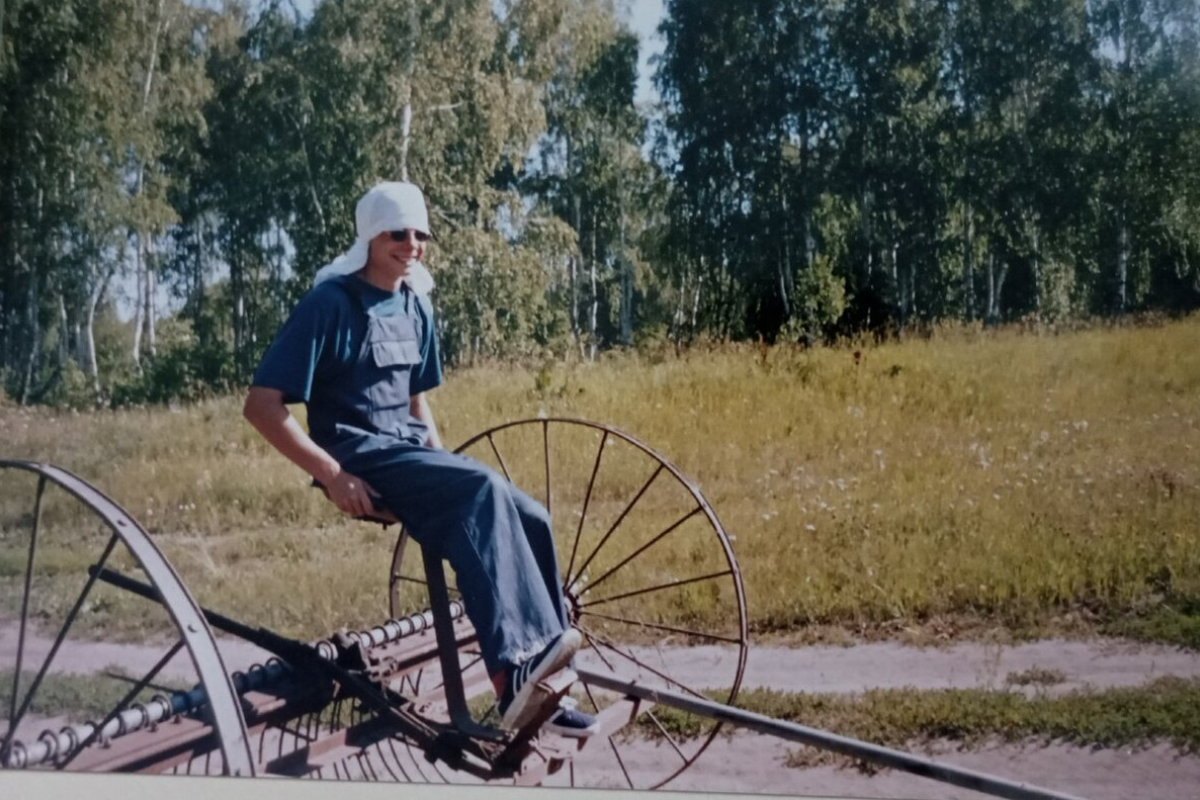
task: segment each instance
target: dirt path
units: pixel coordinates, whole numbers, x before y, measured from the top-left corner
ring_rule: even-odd
[[[872,688],[1006,688],[1008,675],[1038,670],[1059,674],[1061,680],[1043,688],[1056,693],[1086,686],[1098,688],[1139,685],[1160,676],[1200,677],[1200,654],[1171,647],[1112,640],[1077,641],[1046,640],[1009,646],[962,643],[942,648],[921,648],[891,643],[876,643],[845,647],[750,647],[742,688],[764,687],[787,691],[828,692],[857,692]],[[629,648],[637,658],[696,688],[728,686],[737,661],[734,648],[707,646],[690,648]],[[59,672],[87,672],[118,665],[132,672],[148,670],[163,654],[167,646],[68,641],[63,645],[52,667]],[[270,655],[242,641],[222,638],[218,642],[228,670],[243,670]],[[0,620],[0,669],[10,669],[15,662],[18,630],[10,621]],[[24,656],[26,668],[42,663],[53,642],[46,636],[28,636]],[[181,653],[166,668],[163,675],[185,680],[195,675],[185,655]],[[583,665],[599,668],[599,661],[584,654]]]
[[[994,746],[971,752],[960,752],[950,749],[932,755],[936,760],[1092,800],[1200,800],[1200,756],[1179,756],[1173,749],[1162,745],[1140,750],[1096,750],[1058,745],[1045,746]],[[729,739],[718,738],[694,765],[665,788],[719,793],[810,795],[830,797],[982,800],[986,795],[892,770],[871,776],[850,768],[821,767],[794,770],[783,765],[788,752],[798,746],[769,737],[744,732]],[[621,754],[632,771],[655,763],[667,755],[649,745]],[[601,785],[619,789],[620,772],[613,770]]]
[[[919,648],[887,643],[840,647],[755,647],[750,650],[742,686],[816,692],[855,692],[874,687],[959,688],[1006,688],[1008,675],[1037,670],[1062,678],[1045,689],[1063,691],[1086,686],[1098,688],[1136,685],[1164,675],[1200,677],[1200,654],[1173,648],[1108,640],[1086,641],[1049,640],[1011,646],[962,643],[943,648]],[[1131,798],[1200,799],[1200,756],[1181,756],[1166,745],[1142,749],[1094,750],[1059,745],[1022,747],[997,745],[970,752],[946,751],[935,756],[946,762],[1098,800]],[[716,740],[708,752],[668,788],[712,792],[919,798],[983,797],[918,777],[892,772],[869,776],[848,768],[821,767],[795,770],[784,765],[788,753],[799,746],[750,732]],[[637,657],[698,688],[720,685],[731,673],[737,654],[726,648],[706,647],[685,649],[637,648]],[[84,673],[118,665],[132,672],[145,671],[161,656],[166,647],[68,641],[55,659],[54,670]],[[220,645],[228,670],[244,669],[267,655],[244,642],[221,640]],[[635,772],[669,755],[649,742],[621,750],[627,766]],[[10,669],[16,659],[17,627],[0,620],[0,669]],[[25,667],[39,666],[52,645],[49,639],[32,635],[26,642]],[[591,784],[622,787],[619,768],[586,770]],[[181,653],[164,672],[184,682],[195,678],[189,662]]]

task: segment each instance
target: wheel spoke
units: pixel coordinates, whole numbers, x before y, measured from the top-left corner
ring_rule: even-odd
[[[587,488],[579,521],[566,574],[572,576],[578,548],[590,501],[590,497],[592,493],[606,444],[608,440],[608,432],[605,431],[600,442]]]
[[[608,742],[626,779],[629,784],[630,788],[634,788],[632,781],[620,755],[612,735],[607,736]],[[588,685],[584,683],[584,690],[595,712],[599,713],[600,709],[598,704]]]
[[[681,688],[685,691],[700,699],[708,699],[707,697],[678,680],[669,676],[645,663],[631,654],[622,650],[613,643],[592,630],[591,633],[600,644],[641,668],[670,683]]]
[[[632,509],[638,502],[665,467],[660,462],[657,468],[622,512],[581,566],[578,573],[569,578],[568,588],[572,588],[586,570],[594,558]]]
[[[493,437],[490,432],[486,437],[493,453],[495,456],[507,480],[512,484],[512,480],[504,460],[499,451],[494,441]]]
[[[90,573],[80,595],[68,614],[48,654],[25,696],[20,708],[10,720],[9,730],[0,752],[7,751],[13,734],[20,723],[66,636],[67,631],[73,622],[108,558],[111,554],[118,540],[115,532],[110,538],[100,559]]]
[[[597,612],[582,611],[581,614],[620,623],[676,633],[687,636],[709,639],[735,644],[739,644],[740,640],[734,638],[671,626],[629,619],[622,617],[608,615]]]
[[[635,787],[627,769],[620,755],[619,750],[612,736],[608,737],[609,744],[615,756],[623,774],[628,784],[630,789],[634,789]]]
[[[61,763],[56,765],[56,769],[63,770],[86,748],[92,744],[100,735],[102,730],[144,689],[151,683],[158,674],[175,656],[184,647],[184,640],[179,639],[162,657],[130,690],[93,730],[85,740]]]
[[[725,570],[720,572],[688,579],[683,579],[603,598],[580,604],[580,609],[603,604],[630,597],[704,581],[719,578],[733,574],[733,570]]]
[[[42,508],[42,503],[46,482],[45,476],[39,475],[27,562],[27,568],[23,588],[19,635],[9,714],[10,724],[3,741],[0,745],[0,764],[6,762],[8,751],[15,729],[16,712],[27,627],[28,613],[28,604],[31,587]]]
[[[679,527],[703,509],[698,503],[695,508],[645,544],[640,547],[607,572],[589,584],[588,591],[609,577],[643,552]]]
[[[606,658],[601,650],[599,644],[591,635],[591,633],[581,628],[580,630],[588,641],[592,644],[592,649],[597,657],[602,661],[609,670],[615,672],[615,668],[611,662]]]
[[[690,761],[682,751],[676,741],[665,728],[652,710],[648,710],[647,713],[656,727],[683,761],[685,765]]]

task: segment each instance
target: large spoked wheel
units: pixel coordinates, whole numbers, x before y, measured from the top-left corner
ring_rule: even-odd
[[[604,425],[581,420],[556,418],[518,421],[490,429],[470,439],[456,450],[489,466],[546,506],[553,522],[560,572],[572,623],[585,634],[585,649],[577,659],[579,667],[728,704],[735,700],[743,675],[748,647],[746,604],[740,573],[726,532],[698,488],[665,458],[631,436]],[[716,736],[720,724],[710,718],[653,708],[603,742],[590,742],[561,773],[546,782],[644,789],[661,787],[689,767]],[[394,554],[390,585],[391,614],[397,616],[427,605],[420,556],[404,559],[406,536],[402,530]],[[585,685],[576,694],[581,708],[593,714],[619,699],[613,694]]]
[[[214,774],[251,776],[255,773],[240,705],[209,628],[196,603],[144,529],[115,502],[73,474],[43,463],[0,460],[0,567],[7,579],[0,583],[0,634],[7,643],[0,659],[0,767],[29,769],[108,770],[141,769],[149,756],[135,735],[162,722],[176,722],[169,747],[177,754],[202,754]],[[163,630],[174,632],[143,675],[114,673],[99,637]],[[162,601],[161,605],[138,598],[99,579],[106,568],[150,584]],[[193,691],[200,712],[184,721],[169,689],[198,685],[203,687],[205,698]]]

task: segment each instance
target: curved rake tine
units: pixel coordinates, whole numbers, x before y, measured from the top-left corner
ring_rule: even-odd
[[[143,678],[138,681],[130,690],[104,718],[102,722],[93,727],[92,731],[87,738],[72,751],[69,757],[55,767],[58,771],[66,768],[76,757],[80,753],[89,746],[99,737],[100,733],[121,711],[128,704],[153,681],[156,676],[184,646],[184,640],[180,639],[174,644]]]
[[[504,460],[499,451],[494,441],[493,437],[490,432],[486,437],[493,453],[497,460],[506,479],[512,484],[512,480]]]
[[[687,636],[708,639],[736,644],[740,643],[739,639],[682,628],[636,620],[594,612],[582,611],[581,614],[595,617],[629,625],[676,633]]]
[[[595,634],[596,639],[605,647],[629,661],[673,685],[678,686],[685,691],[700,699],[708,700],[707,697],[678,680],[667,675],[645,663],[630,654],[625,652],[599,634]]]
[[[359,762],[359,768],[364,777],[368,777],[374,782],[379,782],[378,776],[370,762],[370,760],[365,751],[358,753],[357,758]]]
[[[734,574],[733,570],[725,570],[720,572],[688,579],[674,581],[603,598],[580,604],[580,609],[603,604],[630,597],[671,588],[675,588],[693,583],[720,578]]]
[[[392,767],[389,763],[387,757],[382,748],[382,742],[376,742],[373,746],[381,766],[388,774],[393,782],[399,782],[399,779]]]
[[[685,764],[688,763],[688,758],[682,751],[675,740],[666,729],[655,715],[652,710],[647,710],[646,712],[654,724]]]
[[[482,655],[470,661],[466,666],[460,666],[460,674],[465,674],[470,669],[482,661]],[[430,691],[433,691],[444,686],[445,684],[445,678],[443,677],[443,681],[432,687]]]
[[[577,574],[569,578],[568,589],[572,588],[582,575],[600,550],[623,521],[628,514],[641,498],[664,468],[663,464],[659,462],[659,465],[630,502],[621,513],[617,519],[581,566]]]
[[[660,533],[651,540],[640,547],[603,575],[590,583],[588,589],[590,590],[619,570],[626,564],[679,527],[692,517],[704,509],[698,504],[693,510],[682,517],[665,530]]]
[[[586,492],[581,514],[574,541],[567,571],[568,576],[572,575],[583,528],[590,502],[590,497],[592,493],[606,444],[608,440],[608,432],[606,429],[603,434],[596,456],[592,472]]]
[[[402,775],[405,782],[412,782],[412,778],[411,778],[401,762],[401,756],[396,752],[395,743],[395,739],[389,737],[387,741],[393,757],[393,762]]]
[[[11,740],[15,732],[16,712],[27,627],[28,608],[38,535],[40,528],[43,496],[46,484],[46,476],[39,475],[27,562],[27,567],[23,589],[18,643],[9,715],[10,725],[0,746],[0,764],[6,763]]]
[[[16,715],[10,718],[10,726],[0,753],[7,751],[13,734],[20,723],[60,647],[65,639],[67,631],[74,620],[118,540],[115,532],[110,538],[100,559],[97,563],[97,568],[91,571],[82,591],[66,618],[49,652],[25,697]]]

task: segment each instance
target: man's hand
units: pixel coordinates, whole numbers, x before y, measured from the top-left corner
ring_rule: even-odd
[[[325,487],[332,502],[343,512],[356,517],[378,515],[371,498],[381,496],[371,486],[361,479],[345,471],[340,471]]]
[[[343,471],[337,461],[313,442],[287,410],[280,391],[263,387],[252,387],[248,393],[244,408],[245,417],[276,449],[321,484],[329,497],[341,511],[356,516],[378,515],[370,498],[379,496],[375,490],[357,477]]]

